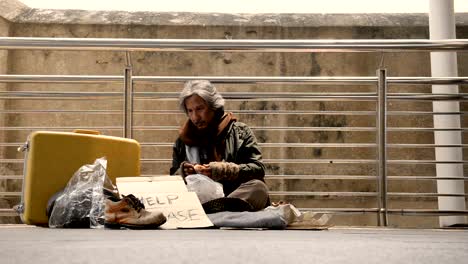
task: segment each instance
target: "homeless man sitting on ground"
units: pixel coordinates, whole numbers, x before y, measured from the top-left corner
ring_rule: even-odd
[[[233,114],[224,112],[224,100],[221,95],[209,81],[203,80],[194,80],[186,83],[179,97],[180,108],[187,114],[188,119],[180,129],[179,136],[174,145],[172,166],[170,170],[170,175],[179,174],[185,176],[196,173],[203,174],[222,184],[225,197],[217,199],[204,203],[203,207],[208,214],[221,211],[260,211],[269,205],[268,190],[264,182],[265,168],[261,160],[261,154],[254,134],[246,124],[239,122]]]

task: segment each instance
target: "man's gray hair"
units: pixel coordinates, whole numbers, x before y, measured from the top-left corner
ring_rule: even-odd
[[[201,97],[207,103],[209,108],[215,111],[224,111],[224,107],[225,101],[221,95],[217,90],[213,84],[207,80],[192,80],[186,82],[182,91],[179,97],[179,103],[180,109],[184,111],[187,115],[187,110],[185,104],[185,100],[193,95],[197,95]]]

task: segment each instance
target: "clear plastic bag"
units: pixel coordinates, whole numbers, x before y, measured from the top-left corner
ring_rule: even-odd
[[[76,227],[81,227],[102,228],[104,225],[104,209],[105,203],[104,188],[117,192],[116,188],[108,177],[106,172],[107,162],[106,158],[98,158],[92,165],[88,164],[81,167],[76,171],[61,194],[57,197],[49,219],[49,227],[57,228]],[[87,224],[89,221],[89,226],[82,226]]]
[[[223,185],[220,183],[213,180],[205,175],[201,174],[193,174],[185,177],[186,182],[188,191],[191,191],[196,193],[199,199],[202,204],[211,200],[219,198],[224,197]]]

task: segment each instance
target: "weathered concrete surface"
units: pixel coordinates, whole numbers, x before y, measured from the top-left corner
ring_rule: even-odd
[[[121,230],[93,230],[87,229],[73,230],[19,227],[15,228],[0,227],[0,261],[5,264],[28,263],[33,260],[36,264],[71,263],[205,263],[209,264],[226,263],[348,263],[352,264],[369,263],[422,263],[426,264],[437,263],[457,264],[465,263],[468,256],[468,236],[467,231],[438,230],[360,229],[333,229],[326,231],[310,231],[296,230],[290,231],[214,230],[151,230],[143,231]]]
[[[10,36],[30,37],[188,39],[428,39],[427,15],[421,14],[338,14],[334,15],[312,14],[266,14],[262,15],[84,11],[80,10],[43,10],[23,8],[8,18]],[[132,52],[133,75],[139,76],[375,76],[375,71],[381,64],[387,68],[389,76],[430,76],[429,54],[422,52],[396,52],[383,54],[371,53],[240,53],[218,52]],[[66,127],[70,130],[75,127],[95,127],[105,134],[121,136],[123,130],[108,128],[122,126],[122,114],[118,112],[103,114],[87,113],[83,110],[122,110],[121,98],[73,100],[43,98],[6,100],[6,108],[13,110],[74,110],[79,112],[59,113],[5,113],[4,120],[9,127]],[[122,75],[125,64],[125,52],[23,50],[9,52],[8,72],[12,74],[61,74]],[[239,119],[253,127],[276,126],[301,127],[375,127],[375,117],[371,115],[280,115],[273,113],[262,115],[238,113]],[[375,111],[375,104],[371,102],[296,101],[295,100],[228,100],[226,109],[234,110]],[[261,143],[375,143],[375,132],[279,131],[258,129],[254,130]],[[264,147],[264,159],[354,159],[373,160],[377,156],[374,148],[271,148]],[[372,164],[288,164],[268,163],[268,175],[376,175],[376,166]],[[377,187],[375,180],[274,180],[267,181],[272,191],[340,191],[375,192]],[[319,86],[281,84],[273,85],[225,85],[216,86],[223,92],[370,92],[376,89],[371,86]],[[134,138],[143,143],[142,154],[143,159],[171,159],[171,144],[176,137],[177,129],[167,130],[136,129]],[[377,208],[377,200],[372,197],[318,197],[285,197],[299,207],[354,207]],[[122,84],[42,84],[9,84],[8,89],[12,91],[122,92]],[[135,115],[134,125],[141,128],[151,126],[179,126],[186,118],[181,114],[150,114],[139,112]],[[135,110],[178,110],[176,100],[154,96],[136,99]],[[389,190],[397,192],[436,192],[435,182],[426,181],[390,181]],[[435,175],[434,165],[390,165],[388,175]],[[391,208],[437,208],[436,199],[415,197],[411,199],[391,198],[389,204]],[[392,132],[388,136],[389,143],[433,143],[433,133],[410,133]],[[389,159],[434,160],[433,150],[418,149],[389,150]],[[432,127],[432,120],[429,116],[389,116],[389,126],[401,126]],[[391,217],[398,226],[437,226],[437,218]],[[179,92],[182,84],[136,84],[136,92]],[[334,217],[335,224],[374,225],[376,217],[372,215],[345,216]],[[389,110],[432,111],[431,103],[390,102]],[[155,163],[144,162],[142,166],[142,174],[168,174],[169,162]],[[468,38],[468,14],[457,14],[457,38]],[[7,131],[4,141],[22,143],[33,129]],[[430,92],[429,86],[393,86],[390,92]],[[468,76],[468,54],[458,53],[460,76]],[[3,170],[11,174],[22,175],[22,163],[4,165]],[[5,158],[22,159],[22,154],[16,152],[16,147],[4,147]],[[10,191],[21,191],[21,182],[10,181]],[[168,143],[168,146],[154,147],[143,145],[150,142]],[[461,107],[465,112],[468,106],[464,102]],[[464,127],[468,127],[468,120],[463,118]],[[468,141],[468,133],[464,134],[464,142]],[[284,197],[271,197],[275,200]]]
[[[209,26],[228,26],[295,27],[367,27],[371,26],[388,27],[406,27],[410,26],[415,27],[428,27],[428,21],[427,14],[305,14],[271,14],[219,13],[162,12],[143,12],[111,11],[39,9],[27,8],[23,6],[19,2],[19,8],[9,8],[10,13],[6,18],[14,22],[23,23],[68,24],[80,24],[137,25],[144,25]],[[464,26],[468,25],[468,18],[463,14],[456,14],[457,25]],[[4,2],[17,2],[14,0],[1,0]]]
[[[22,2],[15,0],[0,0],[0,17],[12,22],[20,15],[29,10],[30,10],[30,8],[22,3]]]

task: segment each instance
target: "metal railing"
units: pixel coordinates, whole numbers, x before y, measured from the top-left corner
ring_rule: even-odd
[[[451,40],[163,40],[141,39],[102,39],[32,38],[0,37],[0,49],[11,50],[31,49],[42,50],[113,51],[122,51],[127,53],[127,62],[122,76],[118,75],[0,75],[0,83],[26,83],[117,84],[123,87],[123,92],[11,91],[0,91],[0,99],[17,99],[40,100],[45,98],[86,100],[90,99],[107,100],[120,100],[123,105],[123,110],[89,110],[84,112],[100,114],[123,114],[123,126],[63,127],[46,126],[36,127],[0,127],[5,131],[11,130],[22,131],[87,128],[112,131],[122,131],[122,136],[133,137],[134,131],[177,131],[178,126],[158,126],[134,125],[133,116],[141,114],[178,114],[176,110],[135,110],[134,104],[137,99],[175,99],[179,95],[175,92],[137,92],[132,86],[141,84],[177,83],[195,79],[207,79],[216,84],[296,84],[319,85],[363,85],[376,87],[376,92],[348,93],[318,93],[310,92],[280,93],[264,92],[222,93],[226,99],[237,100],[258,100],[353,101],[375,102],[377,107],[376,111],[327,111],[293,110],[232,110],[236,113],[284,115],[290,114],[301,115],[349,115],[376,116],[376,123],[375,127],[323,127],[251,126],[252,130],[277,131],[351,131],[376,133],[377,139],[376,143],[301,143],[263,142],[259,145],[265,148],[303,148],[373,148],[378,150],[378,159],[292,159],[286,158],[264,159],[266,164],[276,163],[285,164],[369,164],[377,167],[378,175],[290,175],[286,174],[266,175],[267,180],[307,179],[320,180],[374,180],[379,183],[376,191],[359,192],[279,191],[272,191],[271,196],[338,197],[376,197],[378,201],[376,208],[299,208],[303,210],[311,210],[335,213],[376,213],[379,225],[388,225],[387,214],[416,215],[468,215],[468,210],[398,209],[389,209],[387,203],[388,197],[466,197],[466,194],[420,193],[388,192],[387,187],[388,181],[415,180],[455,180],[466,181],[468,177],[400,176],[388,176],[387,169],[389,164],[432,164],[447,163],[468,164],[467,160],[453,161],[421,160],[388,160],[387,153],[388,149],[409,148],[458,147],[467,148],[467,144],[443,146],[432,144],[415,144],[387,143],[387,132],[416,131],[467,131],[467,127],[440,129],[421,127],[387,127],[388,116],[423,115],[427,116],[440,115],[467,115],[464,111],[456,112],[435,113],[430,111],[422,112],[392,111],[387,110],[388,101],[435,101],[439,100],[465,102],[468,98],[467,94],[388,93],[387,85],[468,84],[468,77],[388,77],[385,69],[377,69],[376,76],[352,77],[312,77],[300,76],[288,77],[266,76],[249,77],[245,76],[133,76],[129,51],[200,51],[207,52],[218,51],[241,52],[368,52],[459,51],[464,52],[468,51],[468,40],[463,39]],[[24,110],[4,109],[2,113],[48,113],[83,112],[70,110]],[[143,142],[141,147],[171,147],[173,142]],[[141,163],[170,163],[170,158],[142,158]],[[23,159],[1,159],[1,163],[22,163]],[[2,175],[0,179],[21,179],[22,175]],[[0,192],[0,196],[20,196],[20,192]],[[0,215],[13,215],[13,210],[0,208]],[[18,146],[16,142],[3,142],[0,146]]]

